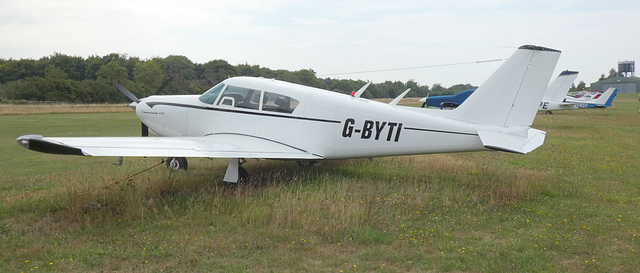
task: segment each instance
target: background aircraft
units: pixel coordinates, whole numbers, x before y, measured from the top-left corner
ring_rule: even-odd
[[[443,109],[444,108],[456,108],[470,96],[476,89],[468,89],[453,95],[447,95],[428,97],[418,100],[423,103],[422,107],[430,107]]]
[[[587,98],[584,97],[578,98],[569,97],[565,98],[565,102],[575,104],[577,108],[608,108],[612,106],[612,103],[616,95],[618,90],[615,88],[608,88],[605,92],[601,94],[597,94]]]
[[[546,111],[547,114],[552,114],[551,110],[572,110],[580,108],[605,108],[610,107],[614,97],[618,92],[612,88],[605,93],[587,97],[575,98],[567,96],[568,93],[575,79],[577,78],[578,72],[565,70],[555,79],[550,83],[539,105],[539,111]],[[441,108],[456,108],[466,100],[476,89],[469,89],[454,95],[437,96],[420,99],[423,103],[422,107],[427,106]]]
[[[541,102],[538,109],[540,111],[546,111],[546,114],[552,114],[552,110],[573,110],[578,108],[572,103],[563,101],[565,97],[568,93],[579,73],[574,71],[565,70],[558,75],[549,85]]]
[[[434,153],[496,150],[523,154],[532,151],[544,143],[545,132],[530,127],[535,117],[538,106],[560,55],[560,51],[537,46],[520,46],[462,105],[451,111],[445,111],[396,105],[409,89],[388,104],[360,98],[367,85],[351,96],[271,79],[244,77],[230,78],[213,87],[202,95],[154,96],[138,99],[122,86],[115,85],[132,100],[138,117],[142,122],[143,136],[147,131],[160,137],[44,137],[37,135],[25,135],[17,138],[17,143],[25,148],[46,153],[92,156],[172,157],[171,166],[177,168],[186,168],[186,157],[230,158],[223,181],[234,183],[247,174],[241,166],[245,158],[311,161],[329,159],[358,158]]]

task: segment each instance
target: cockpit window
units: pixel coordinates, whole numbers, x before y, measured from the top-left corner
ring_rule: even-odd
[[[267,92],[220,83],[202,94],[199,99],[204,103],[230,107],[258,110],[283,113],[292,113],[299,104],[299,101],[291,97],[277,93]],[[217,101],[215,100],[220,97]]]
[[[234,107],[259,110],[261,91],[245,88],[234,86],[228,86],[223,93],[220,100],[219,99],[218,105],[226,105]]]
[[[263,102],[262,110],[267,111],[279,112],[284,113],[292,113],[298,105],[299,101],[293,98],[283,95],[275,93],[269,92],[265,92]]]
[[[226,84],[220,83],[219,83],[204,93],[199,97],[199,100],[204,103],[211,104],[213,104],[220,93],[224,88]]]

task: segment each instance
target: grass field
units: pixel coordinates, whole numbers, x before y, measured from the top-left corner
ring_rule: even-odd
[[[158,158],[126,158],[123,166],[113,166],[117,159],[49,155],[26,150],[15,144],[15,137],[26,134],[40,134],[48,136],[133,136],[139,134],[139,124],[133,112],[28,114],[0,115],[0,169],[0,272],[109,272],[113,271],[168,272],[415,272],[638,272],[640,267],[640,107],[637,94],[621,94],[614,100],[614,108],[557,112],[552,115],[538,114],[533,127],[547,131],[546,144],[526,155],[485,152],[329,161],[316,168],[299,168],[294,162],[272,161],[251,161],[245,166],[252,176],[250,181],[233,189],[220,184],[227,160],[190,159],[188,172],[172,172],[160,166],[133,177],[128,177],[161,162]]]

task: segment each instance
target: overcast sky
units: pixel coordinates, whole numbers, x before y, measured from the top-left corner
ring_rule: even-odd
[[[499,65],[501,61],[474,63],[482,61],[508,58],[519,45],[530,44],[553,48],[563,51],[554,75],[568,69],[580,72],[576,84],[581,80],[590,83],[617,66],[619,60],[640,60],[640,47],[638,31],[640,24],[640,1],[632,0],[593,1],[589,0],[468,0],[446,1],[412,0],[407,1],[349,0],[336,1],[278,0],[185,0],[179,1],[157,0],[142,1],[130,0],[89,1],[83,0],[0,0],[0,59],[38,58],[58,53],[83,57],[120,53],[144,59],[182,54],[197,64],[216,59],[223,59],[234,65],[245,63],[275,69],[313,69],[320,78],[330,74],[334,78],[370,80],[376,82],[414,80],[423,85],[441,84],[446,87],[458,83],[481,84]],[[423,67],[415,69],[349,74],[340,73],[408,68]]]

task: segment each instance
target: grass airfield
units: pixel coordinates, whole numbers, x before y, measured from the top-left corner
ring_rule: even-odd
[[[294,162],[250,160],[245,166],[252,176],[249,182],[235,188],[225,187],[221,182],[227,159],[190,159],[188,172],[172,172],[161,166],[135,176],[130,176],[160,163],[160,158],[125,158],[123,166],[114,166],[118,159],[50,155],[29,151],[16,145],[15,138],[25,134],[41,134],[47,136],[139,136],[139,122],[132,110],[123,105],[120,110],[97,113],[68,113],[64,110],[22,113],[16,109],[0,111],[0,148],[0,272],[94,272],[98,271],[179,272],[488,272],[637,272],[640,265],[640,107],[637,94],[620,94],[610,109],[557,111],[552,115],[537,114],[533,127],[547,132],[545,144],[527,155],[486,152],[329,161],[316,168],[300,168]]]

